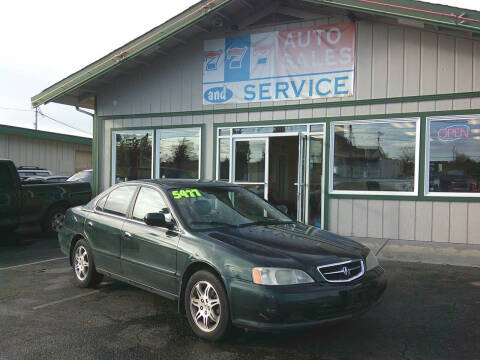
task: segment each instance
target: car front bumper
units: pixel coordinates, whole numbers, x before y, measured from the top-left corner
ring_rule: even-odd
[[[315,326],[324,323],[338,321],[351,318],[367,311],[379,301],[387,286],[387,281],[383,269],[379,266],[367,272],[362,278],[349,283],[336,283],[318,282],[310,284],[286,286],[264,286],[242,281],[231,281],[230,286],[230,298],[232,321],[234,325],[246,328],[252,328],[262,330],[281,330]]]

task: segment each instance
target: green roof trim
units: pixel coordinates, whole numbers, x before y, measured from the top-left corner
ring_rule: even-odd
[[[83,145],[92,145],[92,139],[84,137],[62,134],[45,131],[11,126],[5,125],[0,125],[0,135],[11,135],[25,137],[29,138],[38,139],[57,141],[72,143]]]
[[[301,0],[307,2],[341,8],[354,11],[370,13],[389,17],[410,19],[457,30],[468,31],[480,33],[480,12],[478,11],[414,0],[316,0]]]
[[[64,94],[76,88],[98,76],[114,68],[121,63],[134,57],[159,42],[166,39],[186,27],[234,0],[202,0],[188,9],[164,23],[117,49],[91,64],[49,87],[31,98],[31,104],[34,107],[47,103]]]
[[[170,37],[176,33],[200,20],[204,17],[237,0],[202,0],[178,15],[103,57],[44,90],[31,98],[31,103],[34,108],[44,104],[53,101],[57,98],[75,89],[93,79],[111,70],[123,62],[136,56],[160,42]],[[396,18],[404,18],[453,29],[480,34],[480,12],[443,5],[413,0],[300,0],[304,2],[356,11]]]

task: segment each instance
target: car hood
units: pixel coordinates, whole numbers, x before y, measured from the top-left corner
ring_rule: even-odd
[[[223,242],[242,253],[248,254],[248,258],[257,266],[272,266],[301,268],[309,270],[318,266],[354,259],[361,259],[366,257],[368,253],[368,248],[352,240],[314,227],[298,223],[262,226],[252,226],[237,228],[226,228],[211,230],[204,235]]]

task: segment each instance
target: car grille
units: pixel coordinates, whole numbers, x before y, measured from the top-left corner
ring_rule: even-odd
[[[364,274],[364,264],[362,260],[351,260],[347,261],[319,266],[317,268],[320,273],[324,279],[328,282],[349,282],[354,280],[360,277]]]

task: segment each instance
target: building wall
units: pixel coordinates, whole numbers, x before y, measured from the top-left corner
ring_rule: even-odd
[[[195,115],[183,114],[166,114],[157,118],[153,113],[162,113],[304,104],[399,97],[444,94],[480,91],[480,42],[456,36],[389,24],[362,21],[357,24],[355,89],[353,97],[295,101],[281,101],[244,104],[202,105],[202,66],[203,38],[181,47],[169,56],[161,57],[157,62],[118,80],[104,89],[97,99],[97,110],[99,116],[110,116],[109,120],[103,120],[103,149],[102,188],[110,184],[110,167],[111,129],[126,127],[165,126],[192,124],[206,124],[206,138],[204,163],[205,173],[209,178],[213,172],[214,124],[221,123],[257,122],[274,120],[284,123],[301,119],[316,119],[327,122],[346,116],[382,116],[390,114],[480,109],[480,98],[421,101],[406,101],[390,104],[380,104],[292,109]],[[472,220],[474,212],[480,209],[478,204],[448,202],[333,199],[329,200],[330,210],[329,224],[332,231],[347,235],[431,241],[447,241],[467,243],[480,242],[475,236],[478,225]],[[347,21],[340,17],[329,18],[319,16],[319,20],[245,30],[250,33],[286,29]],[[126,115],[130,114],[152,114],[148,118],[114,119],[115,115]],[[226,34],[208,34],[208,38],[218,38]],[[449,221],[442,221],[447,214]]]
[[[16,166],[37,166],[45,168],[51,171],[56,175],[72,175],[76,169],[76,152],[89,152],[91,155],[91,146],[58,141],[39,139],[28,138],[20,136],[0,134],[0,158],[4,158],[13,160]],[[89,167],[91,169],[91,159]]]
[[[347,236],[440,242],[445,242],[469,244],[480,244],[480,223],[478,219],[480,212],[480,203],[429,201],[370,200],[362,199],[329,199],[330,205],[329,230]]]
[[[358,22],[356,45],[356,82],[354,96],[342,99],[349,100],[409,96],[476,91],[480,91],[480,42],[406,27],[366,22]],[[299,101],[283,101],[243,104],[219,105],[202,105],[202,70],[203,38],[179,48],[169,56],[161,57],[157,63],[145,67],[131,75],[120,78],[114,83],[106,87],[98,97],[98,115],[109,115],[187,111],[260,106],[275,106],[300,103]],[[366,115],[372,112],[386,113],[444,110],[451,108],[460,109],[470,106],[470,100],[461,99],[453,102],[449,100],[441,101],[434,104],[420,104],[416,103],[405,105],[396,104],[352,107],[334,110],[316,109],[316,112],[303,112],[300,117],[359,115]],[[286,29],[347,21],[347,19],[336,17],[272,27],[267,27],[246,31],[251,33]],[[251,121],[248,113],[232,114],[225,121]],[[337,98],[301,101],[302,103],[339,101]],[[298,117],[293,110],[287,114],[287,118]],[[480,107],[480,99],[473,101],[473,107]],[[211,34],[209,38],[221,37],[225,34]],[[267,114],[265,120],[273,115]]]

